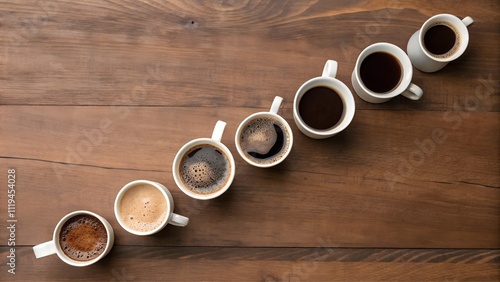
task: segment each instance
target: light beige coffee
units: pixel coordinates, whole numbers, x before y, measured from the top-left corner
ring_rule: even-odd
[[[167,215],[167,203],[163,194],[154,186],[147,184],[140,184],[127,190],[123,196],[119,205],[119,209],[120,217],[124,224],[135,231],[142,232],[146,232],[151,231],[161,226]]]

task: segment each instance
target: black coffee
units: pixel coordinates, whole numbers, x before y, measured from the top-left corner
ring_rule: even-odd
[[[77,215],[65,222],[61,229],[59,236],[60,245],[65,255],[74,260],[81,261],[87,261],[99,257],[105,250],[108,238],[105,226],[100,220],[93,216],[89,215]]]
[[[312,128],[320,130],[323,130],[331,128],[337,124],[341,120],[344,109],[344,104],[342,99],[336,91],[330,88],[322,86],[318,86],[310,89],[301,97],[298,108],[300,116],[305,123]]]
[[[457,40],[458,38],[454,29],[448,26],[443,23],[438,23],[427,30],[424,35],[424,44],[426,49],[431,53],[440,57],[447,54],[451,52],[457,44]]]
[[[228,157],[216,147],[206,144],[192,147],[183,157],[180,164],[180,174],[185,185],[187,187],[192,191],[199,194],[210,194],[215,192],[222,188],[226,183],[230,175],[230,163]]]
[[[286,152],[290,142],[288,141],[289,135],[284,126],[276,119],[268,117],[261,117],[252,120],[246,125],[242,131],[240,138],[240,144],[243,151],[255,162],[263,164],[271,164],[282,158]]]
[[[385,52],[375,52],[366,57],[361,64],[360,71],[360,76],[364,85],[370,90],[377,93],[382,93],[389,92],[398,86],[402,77],[402,68],[397,58],[390,54]]]

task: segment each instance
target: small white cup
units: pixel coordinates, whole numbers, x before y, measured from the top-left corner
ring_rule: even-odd
[[[383,42],[379,42],[371,45],[365,48],[358,57],[351,77],[353,87],[357,95],[362,99],[368,102],[375,103],[383,103],[399,95],[402,95],[412,100],[419,100],[423,95],[423,90],[415,84],[411,83],[413,72],[412,65],[406,53],[400,48],[392,44]],[[399,62],[401,69],[401,76],[399,84],[392,91],[381,93],[375,92],[369,89],[362,81],[360,73],[361,65],[368,56],[377,52],[382,52],[390,54]],[[381,66],[380,71],[383,71],[383,66]]]
[[[226,124],[225,122],[219,120],[215,126],[211,138],[200,138],[192,140],[185,144],[177,153],[174,159],[172,167],[172,171],[175,182],[181,191],[192,198],[202,200],[207,200],[215,198],[226,192],[232,183],[235,175],[235,162],[233,156],[229,150],[221,141]],[[203,147],[206,146],[212,146],[227,158],[228,164],[228,171],[226,172],[226,181],[217,189],[210,193],[198,193],[189,188],[185,182],[183,177],[180,172],[184,156],[197,147]]]
[[[254,166],[264,168],[275,166],[285,160],[292,148],[293,142],[293,135],[290,127],[286,120],[277,114],[283,100],[281,96],[276,96],[273,101],[270,111],[266,112],[259,112],[251,115],[244,119],[237,129],[235,136],[235,142],[237,150],[242,158],[248,163]],[[275,154],[271,156],[263,158],[262,160],[254,158],[245,151],[242,146],[242,142],[243,134],[247,126],[260,120],[267,120],[267,121],[278,125],[283,131],[283,144]]]
[[[87,266],[95,263],[101,259],[109,253],[114,243],[114,232],[112,227],[108,221],[102,217],[90,211],[81,210],[72,212],[64,216],[57,224],[54,231],[52,240],[32,247],[36,258],[40,258],[54,254],[57,254],[60,259],[64,262],[70,265],[80,267]],[[97,257],[91,260],[83,261],[75,260],[69,257],[64,253],[60,244],[60,233],[63,226],[68,220],[79,215],[89,215],[94,217],[98,219],[104,226],[106,230],[107,236],[107,240],[106,245],[103,252]]]
[[[421,28],[414,33],[408,41],[407,48],[408,55],[413,65],[418,69],[424,72],[435,72],[443,68],[450,62],[460,57],[467,48],[469,40],[469,33],[467,27],[473,23],[473,19],[468,16],[461,20],[454,15],[446,14],[439,14],[430,18],[423,24]],[[458,46],[454,47],[448,56],[444,57],[438,57],[427,50],[425,47],[424,40],[425,34],[433,25],[443,23],[453,29],[458,36]]]
[[[355,113],[355,102],[352,94],[349,88],[341,81],[335,78],[336,77],[338,65],[336,61],[332,60],[328,60],[325,64],[322,74],[322,76],[310,79],[300,86],[295,95],[293,106],[293,115],[295,123],[301,132],[307,136],[314,139],[322,139],[331,137],[344,130],[351,122]],[[302,97],[310,90],[316,87],[324,87],[329,88],[339,95],[343,104],[343,112],[341,117],[337,123],[331,127],[326,129],[317,129],[310,126],[304,121],[300,114],[299,109]],[[325,114],[319,109],[318,115]]]
[[[189,221],[187,217],[174,213],[174,203],[173,198],[170,192],[166,187],[159,183],[147,180],[136,180],[126,184],[118,193],[114,205],[114,212],[117,220],[123,229],[132,234],[142,236],[154,234],[160,231],[168,224],[182,227],[187,225]],[[160,224],[156,228],[146,231],[136,230],[129,226],[123,221],[121,213],[120,206],[122,200],[125,194],[139,185],[147,185],[156,188],[163,196],[166,202],[166,207],[165,216]]]

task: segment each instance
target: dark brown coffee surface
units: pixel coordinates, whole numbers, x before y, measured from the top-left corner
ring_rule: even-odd
[[[192,191],[199,194],[210,194],[216,192],[224,186],[229,178],[230,172],[230,165],[228,157],[216,147],[207,144],[197,146],[189,150],[182,158],[180,165],[180,174],[185,185]]]
[[[60,245],[64,253],[71,259],[79,261],[87,261],[96,258],[104,252],[107,242],[107,234],[106,229],[102,222],[94,216],[88,215],[78,215],[69,219],[63,226],[60,232],[59,237]]]
[[[457,37],[455,31],[450,27],[446,25],[442,24],[438,24],[433,26],[427,30],[424,36],[424,44],[426,49],[433,54],[440,55],[446,54],[452,50],[456,43]]]
[[[299,102],[299,114],[305,123],[312,128],[320,130],[328,129],[336,125],[342,117],[344,109],[344,105],[342,99],[336,91],[328,87],[319,86],[310,89],[304,93]]]
[[[360,71],[360,76],[363,83],[369,90],[378,93],[382,93],[389,92],[397,87],[401,79],[402,73],[401,64],[400,66],[399,60],[389,53],[383,52],[375,52],[366,57],[361,64]]]
[[[289,146],[290,138],[290,134],[285,128],[283,124],[276,119],[268,117],[260,117],[250,121],[245,127],[244,127],[240,136],[240,144],[243,151],[245,151],[249,158],[258,163],[263,164],[271,164],[280,160],[285,154],[286,150]]]

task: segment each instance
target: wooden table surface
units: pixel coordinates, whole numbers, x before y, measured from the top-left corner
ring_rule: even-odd
[[[283,1],[279,0],[155,1],[57,1],[1,1],[0,13],[0,280],[5,281],[333,281],[337,280],[358,281],[488,281],[500,279],[499,50],[499,1]],[[426,92],[419,102],[400,97],[383,104],[368,104],[355,95],[356,115],[347,129],[331,139],[313,140],[300,133],[293,121],[292,100],[300,84],[320,74],[327,58],[339,62],[338,78],[352,89],[350,76],[357,56],[368,44],[385,41],[405,49],[409,38],[431,16],[442,13],[473,17],[468,48],[463,56],[435,74],[414,71],[414,82]],[[217,119],[228,122],[222,141],[231,149],[236,161],[236,176],[230,189],[222,197],[208,201],[193,200],[176,188],[171,169],[174,156],[183,144],[194,138],[210,136]],[[81,209],[93,211],[107,218],[115,230],[115,244],[111,252],[97,264],[82,268],[68,266],[55,256],[35,260],[31,246],[50,240],[56,223],[67,213]],[[165,184],[173,194],[176,212],[191,218],[188,227],[168,226],[156,235],[144,237],[131,235],[119,226],[112,211],[116,194],[127,182],[143,178]],[[235,129],[244,118],[254,112],[268,110],[275,95],[285,98],[280,113],[291,125],[295,143],[287,160],[274,168],[261,169],[250,166],[238,155],[234,142]],[[8,169],[15,169],[16,181],[14,218],[8,218]],[[8,273],[11,250],[15,250],[15,274]],[[9,230],[9,219],[15,219],[15,230]]]

